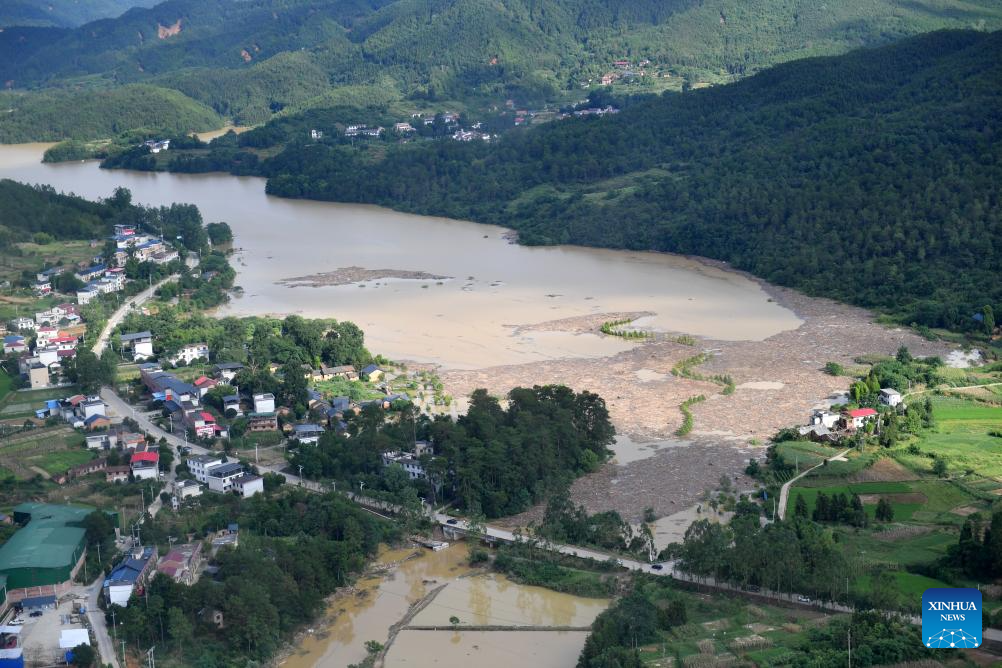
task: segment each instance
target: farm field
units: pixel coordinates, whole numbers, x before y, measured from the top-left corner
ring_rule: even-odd
[[[809,629],[826,625],[834,617],[803,610],[794,610],[752,603],[743,598],[701,594],[678,590],[675,595],[684,600],[687,612],[687,622],[664,633],[664,642],[640,647],[641,656],[646,666],[665,666],[676,665],[679,658],[685,666],[727,665],[738,656],[746,655],[758,665],[783,665],[783,657],[789,657],[807,638]]]
[[[930,466],[929,454],[934,454],[946,460],[952,475],[970,471],[980,476],[1002,480],[1002,438],[990,435],[989,431],[1002,429],[1002,407],[995,407],[951,397],[935,397],[933,401],[936,426],[917,440],[916,444],[921,454],[912,454],[904,447],[894,448],[894,456],[904,465],[917,471],[927,471]]]
[[[67,469],[92,459],[95,455],[83,447],[84,437],[68,427],[57,427],[17,435],[8,439],[0,449],[0,468],[10,472],[12,476],[21,479],[29,479],[39,475],[45,477],[64,473]]]
[[[45,389],[10,393],[0,401],[0,419],[6,420],[20,418],[34,417],[36,410],[43,407],[45,401],[51,399],[61,399],[76,394],[79,389],[75,386],[67,386]]]

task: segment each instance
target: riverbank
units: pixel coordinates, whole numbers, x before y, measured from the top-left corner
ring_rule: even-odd
[[[515,387],[535,384],[562,383],[578,391],[589,390],[604,397],[613,423],[626,442],[615,449],[626,455],[574,483],[571,497],[592,512],[615,510],[629,520],[638,520],[646,507],[653,507],[658,516],[667,516],[697,502],[705,490],[718,488],[720,476],[727,475],[738,489],[751,489],[755,483],[741,473],[750,458],[764,456],[764,444],[776,431],[791,424],[805,423],[812,409],[847,389],[849,379],[826,374],[824,367],[830,360],[849,367],[855,358],[867,355],[892,355],[904,345],[916,356],[947,355],[951,346],[926,340],[907,328],[882,326],[871,311],[815,297],[753,279],[772,301],[792,311],[802,324],[760,340],[725,340],[701,337],[693,347],[668,340],[648,341],[613,356],[587,359],[568,358],[471,370],[444,370],[439,373],[448,394],[464,396],[478,386],[500,395]],[[729,375],[736,385],[734,393],[724,395],[719,384],[671,374],[679,362],[705,350],[712,356],[695,370],[704,376]],[[604,315],[591,318],[553,321],[520,326],[542,331],[561,326],[581,333],[583,324],[597,333]],[[680,441],[673,435],[683,421],[680,403],[699,394],[707,399],[690,407],[696,421],[689,437]],[[515,525],[540,517],[541,507],[512,519]]]

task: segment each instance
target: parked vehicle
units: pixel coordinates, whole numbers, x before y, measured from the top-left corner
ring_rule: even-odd
[[[31,612],[29,616],[34,618],[43,616],[43,612],[39,610],[38,610]]]
[[[810,603],[812,602],[810,598],[802,595],[798,596],[798,601],[802,603]]]
[[[652,570],[660,571],[664,568],[662,564],[652,564],[651,567]]]
[[[450,525],[454,525],[458,524],[458,520],[454,518],[446,520],[448,521],[445,522]]]

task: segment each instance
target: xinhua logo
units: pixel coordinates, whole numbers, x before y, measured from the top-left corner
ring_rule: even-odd
[[[922,631],[924,644],[929,648],[975,648],[980,646],[982,639],[982,596],[979,590],[971,588],[931,588],[926,590],[923,595]]]

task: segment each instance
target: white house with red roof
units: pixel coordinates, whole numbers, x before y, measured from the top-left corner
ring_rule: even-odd
[[[158,468],[159,462],[159,456],[158,452],[152,451],[137,452],[132,454],[130,461],[133,477],[138,480],[149,479],[156,479],[159,474]]]
[[[216,380],[203,375],[196,379],[193,383],[194,386],[198,392],[199,398],[203,398],[207,393],[210,390],[218,385],[219,381]]]
[[[844,420],[846,429],[855,430],[862,428],[868,422],[875,420],[878,414],[876,410],[872,408],[861,408],[857,409],[844,411],[842,415]]]

